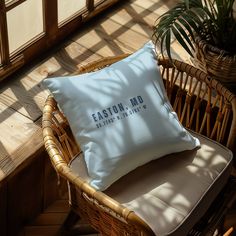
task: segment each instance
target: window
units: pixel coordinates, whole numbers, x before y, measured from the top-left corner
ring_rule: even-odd
[[[95,15],[112,4],[120,0],[37,0],[0,0],[0,80],[5,78],[44,51],[42,49],[45,51],[64,38],[79,27],[84,21],[90,17]]]

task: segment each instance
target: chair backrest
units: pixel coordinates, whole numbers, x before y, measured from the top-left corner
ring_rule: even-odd
[[[160,65],[168,97],[181,122],[185,127],[202,134],[226,146],[235,153],[236,143],[235,139],[236,135],[236,96],[232,93],[220,83],[214,79],[210,79],[205,73],[185,63],[173,59],[173,65],[167,60],[159,60]]]
[[[183,62],[173,60],[173,63],[166,59],[159,59],[159,64],[167,94],[168,97],[182,124],[187,128],[191,129],[223,144],[236,153],[236,96],[227,89],[221,84],[215,80],[211,79],[203,72]],[[53,145],[63,156],[63,161],[69,163],[70,159],[79,153],[80,149],[76,144],[68,125],[66,118],[58,108],[56,103],[52,96],[49,96],[46,102],[44,110],[43,118],[44,138],[48,138],[50,132],[50,140],[53,141]],[[83,73],[97,70],[116,62],[127,56],[125,54],[120,56],[110,57],[94,62],[80,68],[77,73]],[[47,142],[44,144],[47,146]]]

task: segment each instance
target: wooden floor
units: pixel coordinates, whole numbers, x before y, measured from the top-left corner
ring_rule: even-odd
[[[13,76],[9,82],[5,81],[0,91],[0,181],[15,169],[23,160],[26,155],[22,155],[21,148],[23,146],[27,147],[27,143],[32,135],[37,134],[40,138],[42,134],[41,127],[41,119],[43,106],[48,92],[42,85],[42,80],[50,76],[58,76],[67,75],[76,72],[80,66],[100,58],[115,55],[134,52],[151,39],[152,31],[152,27],[157,17],[173,5],[176,0],[132,0],[128,1],[124,1],[113,7],[81,28],[63,43],[49,52],[47,56],[39,59],[37,63],[33,62],[28,68]],[[26,224],[20,236],[52,236],[61,234],[61,226],[68,214],[68,207],[66,199],[58,199],[33,221]],[[187,54],[183,52],[177,43],[173,41],[172,50],[176,58],[189,62],[189,58]],[[26,148],[29,155],[43,144],[35,140],[35,144]],[[235,210],[228,219],[229,225],[236,225]]]

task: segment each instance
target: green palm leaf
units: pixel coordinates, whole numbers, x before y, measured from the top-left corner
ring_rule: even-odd
[[[187,38],[183,37],[184,36],[180,34],[176,28],[173,28],[172,30],[174,35],[177,40],[186,51],[192,56],[193,56],[193,55],[190,49],[186,43],[185,40],[187,40]]]
[[[184,28],[177,22],[176,22],[174,26],[176,27],[174,29],[173,27],[173,32],[176,38],[181,44],[185,49],[185,50],[189,52],[190,56],[191,54],[191,50],[189,48],[191,47],[192,50],[194,50],[194,47],[191,40],[190,40],[189,36],[186,32]],[[178,33],[175,31],[177,28],[178,32]],[[187,44],[185,42],[186,40]],[[180,39],[179,37],[180,35]],[[183,38],[183,42],[182,40]],[[188,47],[187,45],[188,43]]]
[[[170,45],[171,43],[171,32],[169,29],[166,33],[165,41],[165,45]],[[168,57],[171,58],[170,46],[167,46],[166,49]]]
[[[156,43],[160,43],[162,53],[166,50],[168,56],[171,58],[171,49],[170,51],[171,38],[175,37],[176,39],[187,52],[191,55],[194,48],[193,42],[195,37],[199,36],[215,46],[221,47],[222,49],[232,47],[233,43],[229,40],[236,42],[236,21],[233,17],[233,5],[236,0],[181,0],[175,7],[169,10],[158,18],[154,26],[153,35]],[[236,54],[236,46],[233,46],[234,49]]]

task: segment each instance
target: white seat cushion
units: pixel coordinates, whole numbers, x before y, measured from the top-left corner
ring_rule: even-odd
[[[117,181],[105,191],[105,193],[133,211],[146,222],[157,235],[185,235],[203,215],[216,196],[224,186],[230,174],[233,156],[231,151],[219,144],[201,135],[192,132],[192,134],[200,140],[201,148],[197,150],[187,151],[169,155],[164,158],[158,159],[134,170]],[[71,162],[71,168],[82,177],[89,182],[89,178],[83,158],[79,160],[78,158]]]

